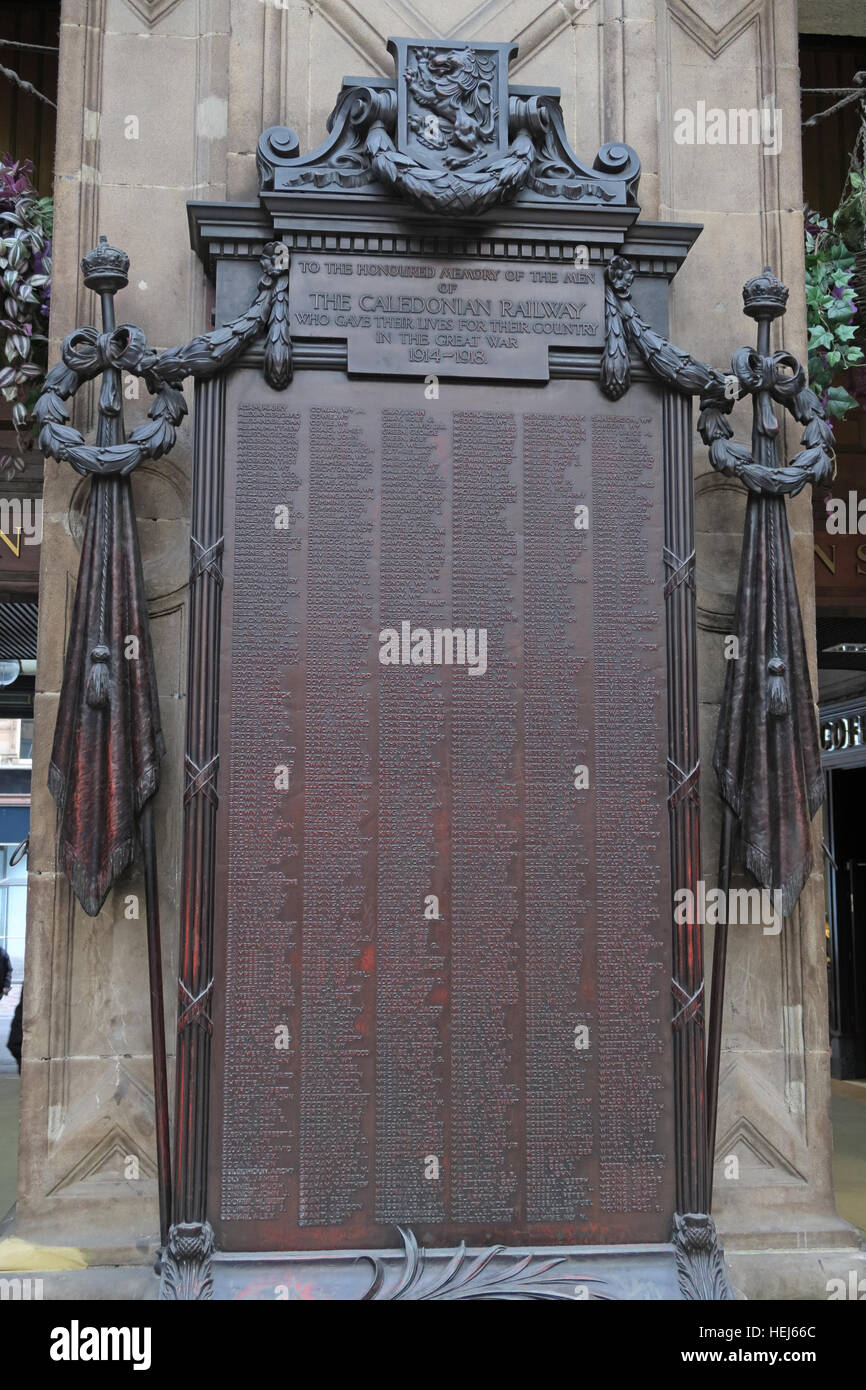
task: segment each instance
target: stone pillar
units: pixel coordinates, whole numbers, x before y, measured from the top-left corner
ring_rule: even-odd
[[[751,323],[742,317],[742,283],[768,263],[791,290],[787,315],[776,322],[773,349],[785,347],[805,363],[806,353],[796,0],[754,3],[665,0],[657,34],[661,218],[704,223],[704,229],[674,286],[671,335],[699,356],[724,369],[734,349],[752,342]],[[760,926],[730,927],[715,1175],[714,1211],[735,1283],[750,1297],[824,1297],[830,1275],[846,1274],[856,1256],[857,1234],[836,1216],[832,1192],[829,1059],[820,816],[814,823],[814,871],[793,916],[778,935],[765,935]],[[698,620],[700,632],[704,878],[715,884],[721,812],[711,761],[725,666],[724,635],[732,631],[745,498],[739,484],[712,472],[699,441],[696,446]],[[726,110],[767,106],[777,113],[768,126],[770,145],[676,143],[677,111],[700,103]],[[814,570],[809,492],[787,505],[811,666],[814,662]],[[751,410],[741,407],[733,415],[739,443],[750,444]],[[799,429],[787,418],[783,444],[787,459],[799,449]],[[712,931],[706,932],[709,963]]]

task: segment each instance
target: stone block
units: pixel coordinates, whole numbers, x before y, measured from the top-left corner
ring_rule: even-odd
[[[42,694],[37,691],[34,700],[34,733],[32,775],[31,784],[32,788],[29,866],[31,870],[53,872],[55,865],[55,838],[56,816],[55,804],[47,788],[47,778],[57,712],[58,696],[54,694]]]
[[[151,187],[187,189],[195,183],[194,147],[197,87],[196,79],[197,43],[159,31],[148,34],[127,34],[107,33],[104,41],[102,99],[98,113],[100,175],[103,183],[129,184],[142,191]],[[170,75],[171,120],[166,120],[166,87],[153,81],[154,68]]]
[[[43,561],[41,567],[36,690],[41,694],[58,693],[61,686],[66,645],[71,617],[80,553],[69,531],[68,521],[44,518]]]

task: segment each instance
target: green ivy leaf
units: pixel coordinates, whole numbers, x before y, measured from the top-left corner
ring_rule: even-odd
[[[827,411],[831,416],[841,419],[851,410],[857,408],[858,402],[842,387],[831,387],[828,392]]]
[[[809,346],[815,348],[822,347],[829,348],[832,344],[833,339],[830,333],[821,325],[815,325],[810,329],[809,340]]]

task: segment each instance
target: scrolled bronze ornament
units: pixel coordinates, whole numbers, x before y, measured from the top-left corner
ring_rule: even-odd
[[[590,168],[570,149],[558,100],[547,93],[509,94],[504,76],[515,45],[417,44],[393,39],[390,44],[397,74],[393,85],[363,84],[343,88],[327,124],[329,136],[319,149],[301,157],[297,133],[286,127],[272,127],[262,134],[256,152],[261,191],[278,193],[300,188],[334,188],[363,193],[389,191],[434,215],[475,217],[524,193],[536,199],[623,206],[636,203],[641,165],[635,151],[620,141],[604,145]]]
[[[355,88],[343,93],[328,124],[332,135],[320,149],[306,156],[298,156],[298,136],[288,127],[273,127],[262,134],[256,151],[261,190],[335,186],[348,190],[382,186],[429,212],[442,215],[476,216],[493,206],[510,201],[524,189],[552,199],[608,204],[635,202],[641,164],[632,148],[618,141],[602,146],[592,167],[582,164],[569,148],[558,103],[547,97],[510,98],[510,145],[461,168],[424,162],[401,150],[396,139],[396,104],[394,92]]]
[[[256,158],[260,189],[274,188],[278,169],[282,181],[294,187],[309,185],[318,188],[334,185],[343,188],[361,187],[373,181],[371,157],[367,144],[368,131],[376,123],[391,131],[396,123],[396,94],[390,90],[381,91],[369,86],[358,86],[342,91],[326,124],[330,135],[320,149],[306,156],[299,155],[299,139],[295,131],[287,127],[272,127],[264,131],[258,142]],[[283,171],[289,168],[292,174],[288,179]]]

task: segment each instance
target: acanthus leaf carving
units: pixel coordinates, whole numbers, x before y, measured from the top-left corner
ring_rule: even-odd
[[[701,1213],[676,1213],[672,1238],[676,1257],[678,1282],[683,1299],[687,1301],[728,1301],[733,1299],[722,1252],[718,1242],[715,1226],[711,1216]]]
[[[160,1268],[161,1278],[159,1298],[164,1301],[210,1301],[213,1296],[211,1263],[214,1247],[214,1232],[209,1223],[175,1223],[170,1229],[168,1245],[162,1254]]]
[[[559,1254],[539,1259],[535,1253],[518,1254],[498,1245],[470,1253],[463,1242],[447,1261],[430,1259],[430,1252],[420,1247],[412,1230],[398,1227],[403,1246],[403,1259],[396,1282],[388,1279],[388,1264],[382,1259],[372,1259],[374,1272],[371,1284],[362,1296],[362,1301],[380,1300],[389,1301],[534,1300],[574,1301],[578,1290],[586,1289],[586,1295],[598,1300],[609,1297],[590,1285],[604,1285],[602,1280],[575,1274],[555,1273],[565,1262],[565,1256]],[[503,1266],[502,1257],[508,1255],[508,1263]]]

